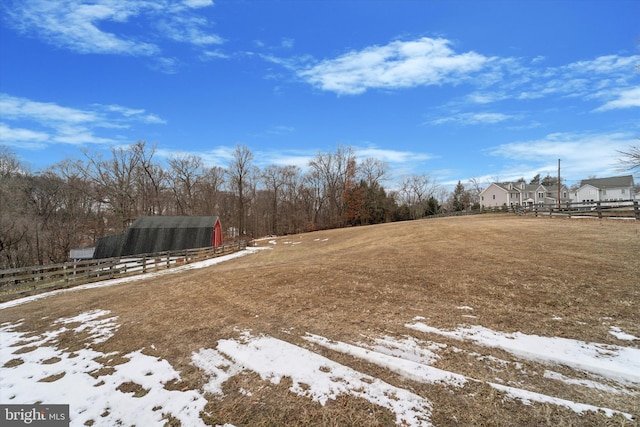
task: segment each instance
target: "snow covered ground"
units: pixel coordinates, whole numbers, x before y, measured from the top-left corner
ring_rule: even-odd
[[[167,390],[164,385],[181,377],[168,361],[147,355],[144,348],[127,354],[103,353],[92,348],[97,344],[106,341],[119,331],[118,319],[105,310],[96,310],[52,321],[52,328],[44,333],[16,332],[21,323],[0,325],[0,382],[2,386],[1,403],[24,403],[45,402],[70,404],[72,425],[81,426],[91,422],[95,425],[135,424],[162,425],[172,416],[185,425],[194,426],[205,425],[199,417],[210,397],[223,399],[222,383],[243,372],[256,372],[263,380],[278,384],[285,376],[292,380],[290,392],[323,404],[342,395],[356,396],[394,412],[398,425],[430,425],[432,402],[424,397],[338,363],[312,350],[317,347],[324,347],[378,365],[406,378],[423,383],[440,383],[455,389],[470,381],[478,380],[431,366],[446,345],[408,335],[398,338],[387,336],[367,338],[368,343],[347,343],[308,333],[301,337],[310,344],[307,349],[276,338],[243,330],[238,337],[218,340],[216,348],[203,348],[192,355],[192,364],[200,370],[207,382],[202,390]],[[482,346],[498,347],[520,358],[535,360],[549,366],[543,377],[578,387],[588,387],[614,393],[636,393],[640,380],[640,350],[628,347],[595,344],[561,338],[501,333],[478,326],[458,328],[452,331],[440,330],[416,319],[406,325],[408,332],[416,331],[474,342]],[[609,417],[618,412],[631,421],[631,414],[533,392],[510,385],[487,383],[492,387],[505,392],[507,397],[524,403],[543,402],[568,408],[576,412],[601,411]],[[561,365],[592,373],[594,380],[579,380],[554,372],[551,367]],[[64,333],[73,333],[83,340],[83,350],[70,351],[60,346],[57,339]]]
[[[618,345],[591,343],[564,338],[500,332],[477,325],[462,325],[450,331],[430,326],[424,317],[407,318],[404,336],[363,336],[362,341],[346,343],[308,332],[292,340],[304,344],[298,345],[255,331],[237,331],[236,336],[218,340],[215,348],[202,348],[191,355],[191,364],[201,372],[206,384],[199,390],[174,390],[166,385],[180,379],[180,374],[168,361],[149,355],[145,348],[123,354],[101,352],[95,348],[119,333],[118,318],[105,310],[92,310],[69,318],[50,319],[50,327],[45,332],[22,331],[22,321],[0,324],[0,403],[69,403],[72,426],[92,425],[96,426],[129,425],[161,426],[174,417],[184,426],[204,426],[201,416],[208,399],[224,399],[223,384],[234,376],[249,372],[257,373],[263,380],[277,384],[285,377],[291,380],[290,392],[324,405],[342,395],[356,396],[392,412],[398,425],[431,426],[433,403],[428,398],[337,362],[318,353],[323,348],[374,364],[406,379],[425,384],[441,384],[455,392],[468,383],[483,383],[504,393],[504,397],[528,405],[535,402],[557,405],[581,414],[588,411],[598,411],[610,417],[616,414],[635,421],[632,415],[615,408],[604,408],[528,390],[526,385],[503,382],[487,382],[433,366],[447,349],[464,352],[482,362],[519,368],[517,360],[538,362],[547,368],[540,376],[549,381],[558,381],[569,386],[596,390],[606,393],[640,397],[640,350],[629,345],[639,339],[613,325],[609,332],[622,342]],[[144,277],[176,273],[181,270],[201,267],[255,251],[251,248],[244,252],[147,275],[109,281],[57,292],[69,292],[91,287],[110,286]],[[509,361],[482,354],[482,348],[497,348],[514,356]],[[81,348],[71,351],[60,343],[61,336],[75,336]],[[479,350],[474,352],[452,347],[451,341],[469,343]],[[0,305],[1,309],[47,296],[39,295]],[[460,305],[460,309],[471,314],[473,307]],[[437,338],[445,338],[449,343],[437,342]],[[563,374],[554,370],[561,366]],[[575,378],[566,373],[575,371]]]

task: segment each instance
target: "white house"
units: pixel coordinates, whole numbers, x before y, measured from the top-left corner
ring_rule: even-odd
[[[479,194],[479,202],[482,208],[521,206],[546,205],[557,203],[558,193],[558,186],[546,186],[539,184],[528,184],[521,181],[516,182],[492,183]],[[563,184],[560,189],[561,192],[560,197],[562,202],[569,201],[570,197],[569,189]]]
[[[594,202],[631,200],[635,198],[634,187],[634,181],[632,175],[603,178],[598,178],[582,180],[578,189],[572,195],[572,199],[576,202]]]

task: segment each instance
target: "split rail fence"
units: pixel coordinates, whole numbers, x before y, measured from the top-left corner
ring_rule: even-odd
[[[160,252],[133,256],[65,262],[65,263],[0,270],[0,302],[6,301],[20,297],[57,289],[62,289],[103,280],[162,270],[220,256],[245,249],[247,243],[242,241],[237,243],[215,247]]]
[[[631,219],[640,220],[640,208],[637,200],[626,200],[622,201],[608,201],[586,202],[567,202],[559,204],[526,207],[520,206],[514,206],[511,210],[518,214],[532,214],[536,216],[540,216],[578,218],[597,218],[601,219],[605,218],[616,219]]]

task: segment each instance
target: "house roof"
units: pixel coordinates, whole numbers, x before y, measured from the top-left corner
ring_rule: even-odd
[[[627,175],[625,176],[621,176],[602,178],[598,178],[582,180],[580,184],[581,187],[585,185],[590,185],[594,187],[602,189],[607,188],[611,188],[630,187],[634,185],[633,176],[631,175]]]

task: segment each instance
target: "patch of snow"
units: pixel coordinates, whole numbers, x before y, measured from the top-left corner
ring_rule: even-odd
[[[71,323],[80,323],[80,325],[72,330],[78,333],[85,331],[89,332],[89,338],[93,344],[101,343],[112,337],[114,333],[120,326],[116,323],[117,317],[101,318],[107,316],[111,313],[105,310],[94,310],[92,311],[86,312],[74,317],[68,318],[61,318],[54,323],[70,324]]]
[[[204,385],[204,391],[210,393],[218,395],[222,395],[222,384],[232,377],[242,372],[243,368],[214,349],[201,349],[192,355],[192,364],[206,373],[210,380]]]
[[[534,335],[529,335],[518,332],[508,333],[497,332],[481,326],[459,327],[452,331],[445,331],[419,322],[404,325],[408,328],[422,332],[431,333],[459,340],[468,340],[480,345],[501,349],[523,358],[544,363],[556,363],[587,371],[626,384],[640,384],[640,349],[587,342],[557,337],[545,337]]]
[[[126,283],[143,280],[154,277],[159,277],[170,274],[176,274],[186,270],[205,268],[223,262],[258,252],[258,251],[271,248],[265,248],[249,247],[244,250],[214,258],[209,259],[188,264],[170,269],[115,279],[111,279],[73,287],[71,288],[57,290],[34,295],[5,302],[0,304],[0,310],[24,304],[33,301],[62,293],[113,286]]]
[[[272,245],[277,245],[277,241],[275,240],[270,240],[268,243]]]
[[[553,371],[545,370],[544,374],[544,378],[552,379],[557,380],[570,385],[577,385],[604,391],[608,393],[621,394],[623,393],[628,394],[628,391],[619,389],[596,381],[580,379],[576,379],[567,377],[559,373]]]
[[[442,370],[398,357],[381,354],[349,344],[330,340],[308,333],[305,339],[330,349],[362,359],[388,369],[414,381],[430,383],[441,383],[456,386],[463,386],[467,381],[480,382],[482,381],[462,375]],[[592,405],[579,403],[518,388],[501,385],[496,383],[488,382],[489,386],[505,392],[511,398],[518,399],[527,405],[532,401],[543,403],[549,403],[569,408],[579,414],[589,411],[597,412],[602,411],[610,418],[614,414],[620,414],[631,421],[634,417],[630,414],[606,408],[598,407]]]
[[[197,361],[193,362],[198,366],[216,366],[221,357],[227,357],[235,362],[236,369],[247,369],[258,373],[262,379],[278,384],[285,376],[292,380],[291,392],[307,397],[323,405],[330,399],[335,399],[342,394],[349,394],[361,398],[392,411],[396,416],[396,422],[400,425],[421,426],[428,425],[432,407],[431,403],[420,396],[340,364],[310,351],[281,340],[267,336],[254,337],[246,336],[240,340],[219,340],[217,350],[205,349],[195,354]],[[218,375],[218,371],[214,369],[213,374]]]
[[[124,356],[127,362],[111,367],[114,371],[96,375],[104,365],[97,361],[106,358],[107,354],[88,348],[70,352],[52,345],[43,345],[31,351],[19,352],[26,347],[32,347],[32,343],[24,343],[23,336],[27,334],[14,331],[15,325],[9,325],[0,329],[0,341],[10,351],[0,351],[0,381],[3,390],[0,396],[0,403],[6,404],[17,403],[23,404],[40,402],[69,403],[71,425],[86,425],[91,421],[100,425],[135,425],[144,420],[144,426],[164,426],[167,420],[162,418],[166,413],[178,419],[182,425],[205,426],[199,416],[207,401],[196,391],[184,391],[168,390],[163,387],[169,381],[180,379],[179,375],[167,361],[145,355],[140,351],[130,353]],[[122,384],[128,382],[136,383],[145,394],[138,396],[118,390]],[[73,323],[81,318],[95,319],[95,315],[109,313],[102,310],[83,314],[74,318],[62,319],[56,323]],[[41,343],[50,342],[61,329],[39,337]],[[7,362],[13,359],[20,359],[23,363],[10,367],[5,367]],[[100,342],[106,337],[98,333],[93,343]]]
[[[603,412],[607,417],[611,417],[615,414],[619,414],[631,421],[634,417],[630,414],[613,410],[609,408],[599,407],[593,405],[585,404],[542,394],[518,388],[511,387],[500,384],[492,383],[488,383],[493,387],[506,393],[508,397],[519,400],[528,405],[533,401],[540,403],[547,403],[568,408],[578,414],[582,414],[586,412]]]
[[[419,363],[429,365],[436,361],[440,356],[435,352],[447,347],[447,345],[438,343],[419,340],[413,337],[407,336],[403,339],[398,339],[388,336],[374,339],[374,344],[358,343],[359,346],[366,347],[376,352],[409,360]]]
[[[334,341],[315,335],[309,333],[303,338],[308,341],[336,351],[356,357],[386,368],[405,377],[416,381],[430,383],[442,383],[457,386],[461,386],[465,384],[467,380],[464,376],[400,357],[392,356],[342,342]]]
[[[458,308],[456,309],[463,310],[467,310],[472,311],[473,309],[472,307],[468,306],[459,306],[455,308]]]
[[[615,326],[611,326],[610,329],[609,333],[617,338],[617,339],[622,340],[631,341],[640,339],[640,338],[634,336],[630,334],[623,332],[621,328]]]
[[[477,319],[477,316],[473,315],[472,315],[464,314],[466,315],[461,315],[461,317],[470,318]]]

